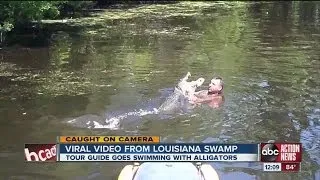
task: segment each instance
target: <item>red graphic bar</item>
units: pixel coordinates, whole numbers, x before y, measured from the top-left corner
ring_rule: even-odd
[[[281,172],[299,172],[300,170],[300,163],[281,163]]]
[[[24,152],[25,156],[25,161],[30,162],[56,162],[56,144],[25,144]]]

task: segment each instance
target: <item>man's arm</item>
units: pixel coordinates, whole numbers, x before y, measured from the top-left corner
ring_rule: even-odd
[[[206,96],[204,97],[198,98],[193,101],[196,103],[200,103],[207,102],[212,100],[212,97],[208,96]]]
[[[220,96],[217,94],[213,94],[211,95],[205,95],[200,97],[196,96],[193,96],[190,100],[191,103],[201,103],[208,102],[212,101],[214,96]]]
[[[194,95],[199,98],[206,96],[208,93],[208,91],[206,90],[200,90],[202,91],[195,92]]]
[[[195,96],[191,96],[189,100],[190,103],[195,104],[201,103],[204,102],[212,100],[211,99],[211,98],[207,96],[199,97]]]

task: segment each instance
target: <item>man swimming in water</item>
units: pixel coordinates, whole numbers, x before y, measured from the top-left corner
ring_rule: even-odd
[[[218,77],[211,79],[208,90],[204,90],[197,92],[192,96],[189,98],[189,102],[192,104],[197,104],[195,105],[204,104],[208,104],[210,107],[215,108],[220,107],[224,100],[223,93],[223,89],[224,85],[222,79],[223,78]]]

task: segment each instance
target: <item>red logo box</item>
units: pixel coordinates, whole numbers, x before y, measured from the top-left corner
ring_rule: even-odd
[[[296,163],[301,162],[302,158],[302,147],[301,143],[261,143],[260,148],[260,152],[261,162],[277,162]]]
[[[56,148],[56,144],[25,144],[24,152],[25,156],[25,161],[30,162],[56,162],[57,153]]]

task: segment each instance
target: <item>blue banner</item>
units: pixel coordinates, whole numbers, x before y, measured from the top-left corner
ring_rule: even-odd
[[[258,154],[258,144],[208,144],[210,143],[204,144],[196,143],[188,144],[184,144],[181,143],[177,144],[60,144],[59,149],[60,153],[74,154],[77,153],[91,153],[89,154],[95,153],[120,154],[118,153],[125,154],[135,154],[139,153],[144,154],[157,154],[161,153],[165,154],[172,153],[183,153],[190,154],[194,153],[198,154],[203,153],[213,154],[211,153],[221,154],[225,153],[226,154],[234,153],[239,154]]]

